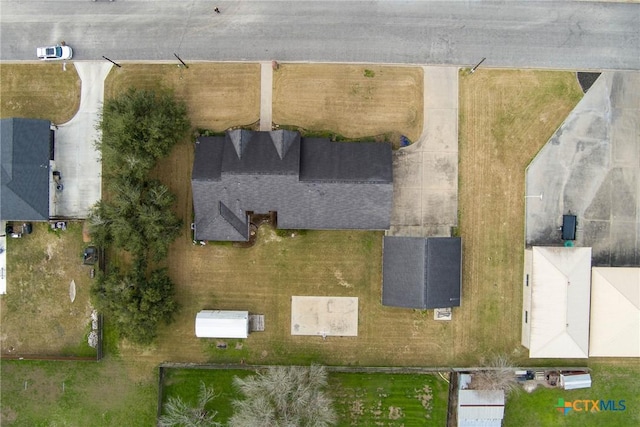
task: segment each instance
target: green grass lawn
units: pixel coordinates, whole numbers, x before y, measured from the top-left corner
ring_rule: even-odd
[[[232,385],[233,378],[236,376],[244,378],[255,373],[251,370],[201,369],[169,369],[165,370],[164,386],[163,393],[163,403],[167,401],[169,397],[181,397],[185,403],[192,405],[196,405],[201,380],[206,386],[214,389],[216,396],[206,407],[208,410],[217,411],[216,421],[221,422],[225,422],[230,418],[233,412],[230,402],[243,396]]]
[[[619,367],[621,366],[598,364],[593,366],[592,377],[592,387],[588,389],[571,390],[567,391],[560,389],[545,389],[539,388],[530,394],[523,392],[509,397],[507,401],[503,427],[572,426],[586,427],[591,426],[607,426],[616,427],[640,425],[640,367],[637,362],[635,366]],[[560,398],[566,402],[578,400],[612,400],[616,402],[616,408],[620,408],[618,401],[625,400],[626,409],[622,411],[608,411],[588,412],[571,410],[565,415],[555,409]]]
[[[339,426],[366,425],[403,426],[445,425],[447,416],[448,384],[438,376],[425,374],[343,373],[330,372],[328,392],[334,400],[336,411],[339,417]],[[232,385],[233,377],[238,376],[243,377],[254,374],[251,370],[166,369],[163,403],[171,396],[180,396],[186,403],[195,404],[201,381],[216,391],[217,395],[207,408],[218,412],[216,420],[220,422],[226,422],[232,414],[231,401],[241,396]]]
[[[436,375],[420,374],[347,373],[329,373],[330,392],[334,400],[340,426],[361,426],[370,425],[393,426],[446,426],[448,398],[448,383]]]
[[[152,372],[148,373],[147,378],[141,379],[130,376],[127,364],[116,360],[106,360],[100,363],[92,362],[8,361],[0,361],[2,384],[0,393],[1,407],[0,425],[6,425],[30,427],[45,426],[78,426],[107,427],[116,426],[147,427],[155,424],[157,401],[157,381]]]

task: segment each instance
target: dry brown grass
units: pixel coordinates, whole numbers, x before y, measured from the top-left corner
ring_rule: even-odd
[[[44,119],[60,124],[69,121],[75,114],[79,108],[81,83],[74,66],[68,63],[65,72],[62,68],[62,64],[0,64],[0,118],[18,117]]]
[[[123,355],[152,363],[163,361],[223,362],[270,363],[308,363],[313,361],[330,364],[379,365],[460,365],[476,363],[483,357],[499,352],[516,359],[524,354],[519,344],[523,232],[523,196],[524,170],[529,161],[557,127],[581,95],[572,73],[480,71],[471,77],[461,76],[461,170],[460,185],[461,233],[464,238],[464,287],[461,307],[454,310],[454,320],[450,322],[433,321],[433,313],[381,306],[381,232],[311,232],[303,236],[281,238],[268,228],[260,228],[258,244],[249,250],[222,245],[192,246],[188,226],[174,244],[168,262],[171,276],[177,285],[177,298],[182,306],[175,323],[161,330],[158,344],[150,349],[123,348]],[[359,334],[356,338],[290,336],[290,299],[292,295],[359,296]],[[265,314],[266,332],[254,334],[243,343],[242,349],[235,349],[232,341],[226,350],[215,349],[215,342],[195,339],[194,330],[195,313],[203,308],[242,309]],[[178,212],[188,225],[192,214],[189,181],[193,153],[192,146],[181,145],[159,167],[159,175],[179,196]]]
[[[349,138],[355,138],[388,134],[398,134],[405,135],[415,142],[423,131],[423,72],[421,68],[326,64],[320,65],[283,64],[273,74],[273,121],[278,124],[296,126],[317,131],[324,130],[338,133]]]
[[[7,294],[0,298],[1,325],[0,346],[2,354],[15,354],[60,355],[64,353],[68,355],[79,355],[76,348],[85,342],[84,335],[88,332],[91,311],[89,299],[89,266],[82,266],[82,253],[84,246],[81,235],[81,223],[70,224],[66,231],[48,232],[48,223],[33,223],[34,232],[30,235],[26,235],[21,239],[10,239],[7,243]],[[76,296],[74,302],[70,301],[69,290],[71,279],[76,283]]]
[[[153,90],[173,90],[177,98],[186,103],[192,127],[221,131],[231,127],[251,125],[258,122],[260,110],[260,64],[222,63],[208,64],[190,64],[188,69],[171,65],[148,65],[127,64],[120,68],[113,68],[105,83],[105,97],[110,98],[125,91],[130,87]]]
[[[501,353],[517,360],[526,354],[520,345],[524,232],[524,190],[525,168],[582,96],[574,74],[565,72],[479,70],[474,74],[460,73],[459,209],[460,213],[460,233],[464,240],[462,308],[454,311],[456,339],[452,343],[460,363],[465,363],[493,353]]]

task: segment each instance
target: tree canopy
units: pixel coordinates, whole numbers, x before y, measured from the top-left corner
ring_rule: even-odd
[[[266,371],[244,378],[234,377],[234,384],[246,398],[233,401],[234,413],[229,422],[230,427],[268,426],[275,427],[324,427],[334,425],[338,420],[331,400],[324,391],[327,384],[327,373],[323,366],[313,365],[309,367],[297,366],[269,366]]]
[[[177,306],[173,299],[173,285],[165,270],[148,271],[149,261],[160,262],[168,255],[169,245],[178,236],[182,222],[172,211],[176,199],[165,184],[149,178],[149,174],[159,159],[169,154],[173,147],[186,136],[190,127],[185,104],[176,101],[170,93],[158,94],[152,91],[130,89],[119,97],[105,101],[99,127],[103,136],[97,145],[101,152],[106,197],[94,206],[89,218],[89,229],[94,243],[102,247],[129,251],[133,266],[128,271],[110,270],[99,276],[92,286],[93,303],[114,322],[121,336],[140,344],[149,344],[155,339],[159,322],[169,323]]]
[[[145,176],[158,159],[169,154],[174,145],[184,137],[190,126],[185,105],[176,101],[170,93],[157,94],[152,91],[131,89],[118,97],[105,101],[99,128],[102,133],[102,140],[98,144],[103,156],[103,163],[107,164],[110,173],[138,178]]]
[[[164,406],[164,413],[159,419],[158,427],[218,427],[223,425],[213,419],[217,416],[217,411],[211,411],[206,408],[210,401],[216,397],[213,388],[209,388],[201,380],[197,404],[194,406],[190,406],[179,397],[169,397],[168,401]]]
[[[177,304],[174,300],[174,287],[165,269],[155,270],[146,278],[141,266],[131,274],[122,274],[116,267],[104,274],[100,273],[92,285],[91,290],[94,303],[100,311],[107,315],[109,320],[113,322],[121,336],[139,344],[150,344],[156,338],[158,325],[162,322],[167,324],[171,322],[173,314],[177,308]]]

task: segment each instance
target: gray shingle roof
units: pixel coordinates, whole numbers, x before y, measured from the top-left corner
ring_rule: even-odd
[[[443,308],[459,306],[461,294],[461,238],[426,238],[387,236],[384,239],[382,305],[421,309]]]
[[[277,212],[279,229],[388,229],[390,222],[393,190],[391,149],[389,145],[377,143],[337,143],[322,139],[302,140],[297,132],[285,131],[259,132],[231,131],[224,137],[202,137],[197,140],[192,181],[197,240],[247,241],[248,237],[247,212],[264,213]]]
[[[49,196],[50,122],[45,120],[13,118],[0,119],[0,219],[5,220],[28,221],[45,221],[49,219]]]

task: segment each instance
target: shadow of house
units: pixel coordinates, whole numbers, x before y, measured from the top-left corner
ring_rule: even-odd
[[[380,230],[389,229],[393,195],[391,146],[384,143],[340,143],[321,138],[301,138],[300,133],[284,130],[257,132],[242,130],[231,130],[222,137],[199,137],[196,143],[192,180],[192,187],[195,216],[195,240],[248,242],[250,235],[250,213],[265,214],[277,212],[277,227],[284,229],[347,229]]]
[[[462,250],[461,238],[457,237],[452,238],[438,237],[429,238],[413,237],[385,236],[383,243],[383,268],[382,305],[389,306],[419,309],[447,308],[460,306],[462,270],[461,268]]]
[[[0,119],[0,161],[1,165],[0,188],[0,219],[7,221],[49,221],[50,163],[52,152],[53,137],[50,122],[46,120],[14,118]]]

